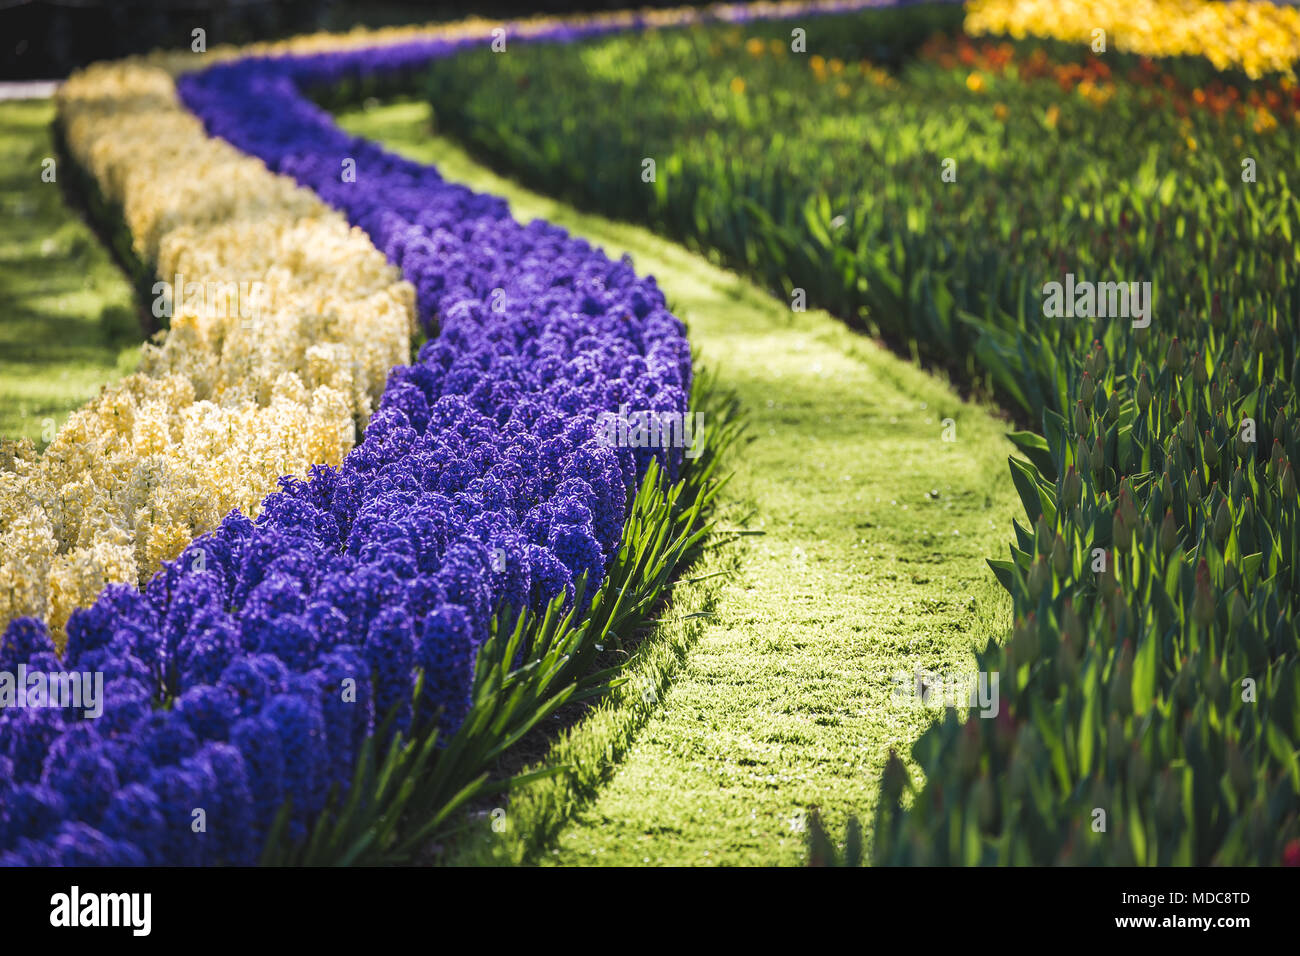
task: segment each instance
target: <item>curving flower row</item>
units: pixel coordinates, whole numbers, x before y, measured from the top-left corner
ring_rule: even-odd
[[[1090,45],[1097,29],[1108,31],[1110,44],[1122,51],[1161,57],[1196,55],[1207,57],[1219,71],[1237,67],[1254,79],[1271,72],[1293,75],[1295,62],[1300,58],[1300,8],[1258,0],[1227,0],[1221,3],[1204,0],[968,0],[965,27],[967,34],[1007,34],[1018,38],[1033,35]]]

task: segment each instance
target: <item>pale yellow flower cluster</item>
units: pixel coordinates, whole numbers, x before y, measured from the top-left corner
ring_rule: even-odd
[[[10,469],[0,475],[0,580],[0,616],[40,613],[58,633],[74,608],[87,604],[108,582],[141,579],[156,571],[163,560],[173,558],[198,534],[211,529],[234,507],[252,515],[279,475],[304,473],[315,462],[338,462],[353,443],[351,414],[346,395],[326,385],[309,393],[294,373],[285,371],[265,404],[243,400],[226,404],[196,399],[193,384],[179,374],[155,378],[140,373],[104,390],[96,401],[75,412],[43,455],[34,456],[29,445],[17,449]]]
[[[378,399],[390,368],[408,361],[414,314],[414,290],[366,237],[311,193],[206,133],[178,101],[171,72],[157,58],[96,65],[70,78],[59,91],[59,116],[71,155],[92,176],[106,200],[120,207],[138,257],[156,265],[160,280],[205,289],[258,290],[253,304],[216,296],[171,295],[176,305],[167,332],[142,348],[141,369],[74,413],[42,455],[23,443],[0,450],[0,627],[20,614],[44,617],[59,644],[70,611],[90,603],[107,582],[142,582],[235,507],[252,517],[281,475],[303,475],[312,464],[337,464],[350,449]]]
[[[1291,75],[1300,56],[1300,8],[1253,0],[1229,0],[1220,3],[1203,0],[968,0],[965,28],[969,34],[1003,34],[1018,38],[1032,35],[1091,45],[1095,30],[1105,30],[1108,48],[1156,57],[1202,55],[1219,69],[1238,68],[1255,79],[1271,72]]]

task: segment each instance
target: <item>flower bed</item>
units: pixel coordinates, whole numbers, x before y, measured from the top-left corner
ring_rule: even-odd
[[[434,726],[451,735],[471,711],[476,662],[499,612],[545,612],[557,595],[571,606],[586,581],[584,608],[619,551],[629,504],[648,470],[677,473],[682,450],[609,448],[599,439],[597,416],[620,406],[684,415],[691,381],[690,348],[654,283],[552,226],[514,223],[502,202],[443,182],[436,172],[355,143],[363,176],[341,205],[376,238],[417,286],[422,315],[438,318],[439,337],[422,348],[417,364],[394,369],[362,443],[336,468],[313,466],[309,480],[282,479],[282,490],[265,498],[256,522],[234,512],[155,575],[142,593],[127,585],[108,586],[91,608],[71,613],[62,660],[39,621],[16,619],[0,644],[0,670],[102,672],[106,681],[102,721],[47,708],[6,708],[0,715],[4,862],[245,863],[255,860],[288,799],[290,841],[304,837],[336,784],[346,786],[366,742],[386,715],[390,732]],[[283,112],[260,129],[282,152],[267,159],[338,200],[309,158],[335,156],[340,135],[296,97],[282,72]],[[252,62],[235,70],[253,81],[210,107],[213,127],[249,121],[250,96],[264,118],[267,76]],[[207,837],[194,840],[190,824],[196,807],[208,814]],[[279,257],[284,251],[254,246],[250,256]],[[135,235],[157,235],[156,221],[133,228]]]
[[[1202,0],[971,0],[964,28],[971,34],[1002,34],[1021,38],[1032,35],[1091,45],[1096,38],[1094,30],[1106,31],[1109,45],[1121,51],[1161,57],[1182,56],[1205,56],[1221,71],[1236,67],[1255,79],[1271,71],[1292,75],[1296,60],[1300,58],[1300,11],[1292,6],[1248,0],[1209,3]]]

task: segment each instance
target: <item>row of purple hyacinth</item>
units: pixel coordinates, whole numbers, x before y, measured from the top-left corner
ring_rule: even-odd
[[[345,134],[299,93],[299,84],[324,82],[346,70],[387,69],[451,51],[452,45],[420,44],[395,56],[392,49],[232,63],[186,78],[182,95],[212,131],[315,190],[365,230],[416,286],[422,317],[440,330],[412,366],[395,368],[362,441],[338,469],[317,467],[308,481],[284,479],[255,522],[234,512],[139,591],[124,585],[108,586],[93,606],[72,614],[62,661],[37,620],[17,619],[0,639],[0,671],[102,672],[105,682],[102,718],[47,706],[0,710],[0,862],[7,864],[245,864],[255,861],[279,806],[292,797],[291,833],[300,838],[323,807],[332,784],[348,782],[361,744],[394,708],[399,729],[419,720],[453,733],[468,710],[474,662],[493,615],[506,608],[539,610],[583,576],[598,584],[619,544],[628,497],[654,454],[675,474],[682,451],[607,448],[599,439],[597,416],[622,405],[676,414],[685,413],[692,369],[685,333],[654,282],[546,222],[516,223],[502,200],[447,183],[436,172]],[[420,715],[410,705],[417,669],[425,673]],[[342,156],[356,161],[357,182],[340,182]]]

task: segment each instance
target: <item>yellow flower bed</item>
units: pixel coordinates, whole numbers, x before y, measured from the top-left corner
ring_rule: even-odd
[[[1019,38],[1032,35],[1091,45],[1094,29],[1105,29],[1108,48],[1156,57],[1202,55],[1220,69],[1239,68],[1253,78],[1276,72],[1291,75],[1300,53],[1300,9],[1254,0],[1229,0],[1223,3],[1200,0],[969,0],[964,30],[971,34],[1004,34]]]

